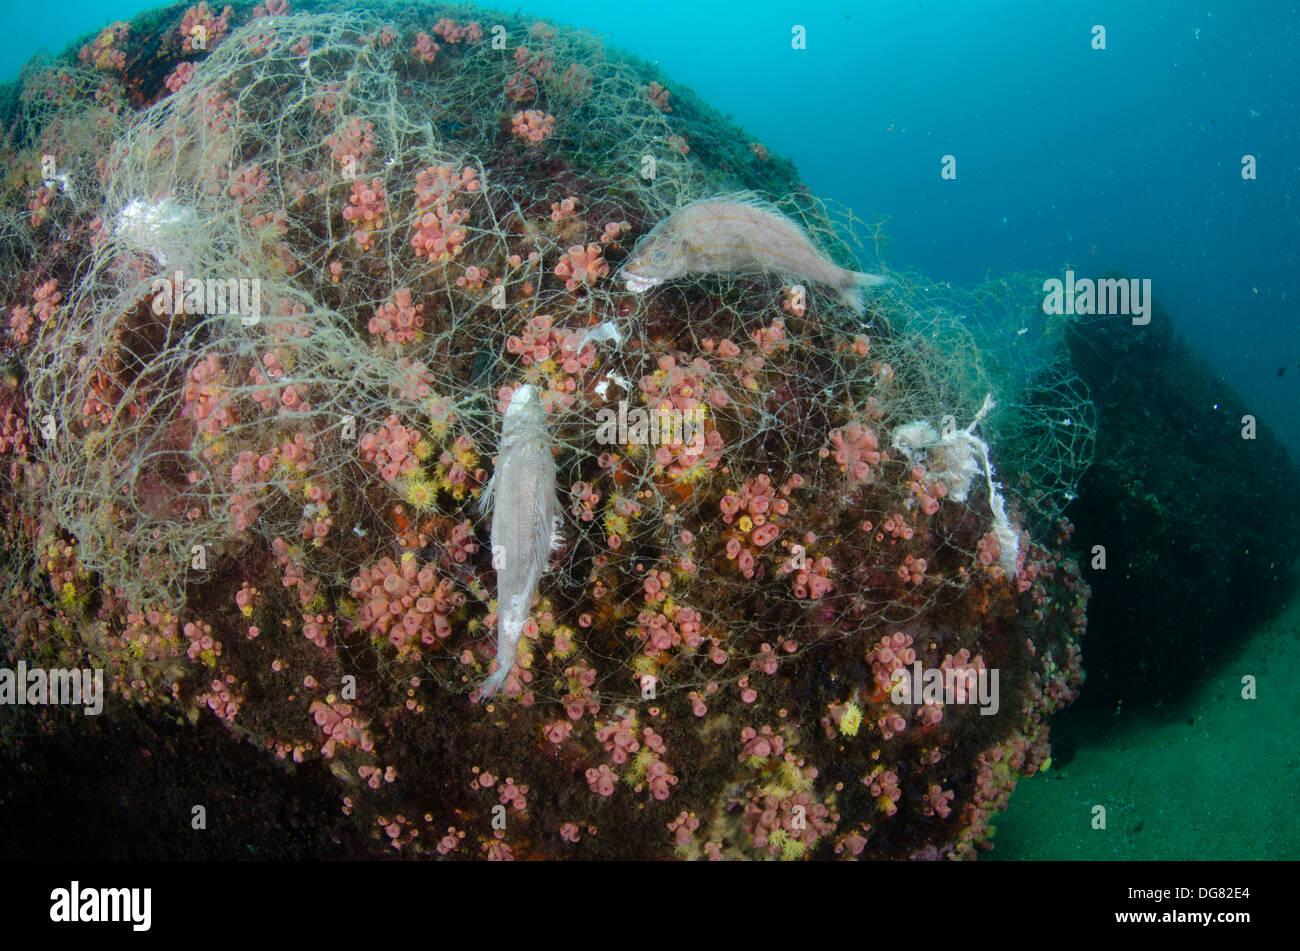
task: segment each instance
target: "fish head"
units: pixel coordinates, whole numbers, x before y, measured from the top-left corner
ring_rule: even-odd
[[[523,415],[532,412],[535,406],[540,408],[540,400],[537,387],[530,384],[522,384],[514,391],[506,408],[506,416],[511,417]]]
[[[621,276],[630,292],[641,293],[662,283],[682,277],[689,269],[685,245],[676,229],[660,227],[643,237],[621,269]]]
[[[514,391],[506,407],[503,422],[503,436],[510,436],[544,427],[546,420],[546,410],[542,403],[541,393],[537,387],[530,384],[523,384]]]

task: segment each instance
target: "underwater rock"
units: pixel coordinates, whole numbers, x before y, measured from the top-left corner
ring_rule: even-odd
[[[33,71],[7,119],[0,242],[15,380],[0,396],[2,647],[31,666],[103,668],[110,704],[231,732],[322,793],[374,854],[462,858],[969,858],[990,844],[992,820],[1017,783],[1048,759],[1048,718],[1078,694],[1087,587],[1065,552],[1069,525],[1028,526],[1025,497],[1056,497],[1077,473],[1022,480],[1049,445],[1023,444],[1014,466],[996,455],[998,421],[980,408],[1018,404],[1010,383],[993,394],[959,347],[905,332],[906,313],[935,310],[938,290],[904,283],[869,301],[866,323],[835,286],[782,286],[768,274],[699,273],[638,297],[612,276],[653,224],[704,196],[759,190],[839,268],[857,264],[851,242],[791,170],[654,69],[576,31],[511,15],[413,4],[383,11],[319,2],[309,12],[232,18],[198,51],[177,24],[109,31]],[[510,464],[501,419],[521,385],[540,396],[564,524],[554,570],[540,578],[502,695],[471,702],[495,658],[502,613],[480,500],[491,473]],[[185,248],[185,274],[168,273],[175,256],[106,225],[143,194],[188,210],[167,226],[167,246]],[[979,422],[980,439],[899,442],[897,429],[939,433],[946,417]],[[261,308],[242,313],[230,288],[255,279]],[[47,185],[49,155],[77,186],[68,192]],[[41,740],[0,729],[9,758]],[[514,55],[490,48],[493,26],[504,28]],[[160,798],[158,824],[181,821]]]
[[[1123,319],[1103,318],[1072,324],[1066,334],[1072,368],[1089,384],[1097,414],[1096,454],[1068,512],[1075,525],[1085,576],[1092,587],[1085,658],[1089,674],[1086,704],[1170,702],[1196,686],[1265,617],[1275,611],[1286,592],[1298,548],[1297,468],[1268,426],[1248,419],[1252,411],[1212,367],[1178,335],[1171,315],[1155,300],[1150,324],[1140,328]],[[1105,568],[1098,570],[1093,547],[1104,546]]]

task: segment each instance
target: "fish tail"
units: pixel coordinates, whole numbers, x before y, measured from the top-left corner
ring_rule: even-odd
[[[498,618],[497,666],[497,670],[488,677],[479,688],[478,696],[480,700],[497,694],[503,689],[506,679],[514,668],[518,642],[522,632],[522,622],[502,612]]]
[[[866,272],[849,271],[847,272],[848,281],[841,291],[841,297],[844,303],[858,316],[862,316],[865,312],[865,294],[867,289],[879,286],[889,282],[888,277]]]
[[[513,662],[508,666],[499,666],[498,670],[487,678],[479,688],[479,699],[481,700],[495,695],[501,691],[508,676],[513,668]]]

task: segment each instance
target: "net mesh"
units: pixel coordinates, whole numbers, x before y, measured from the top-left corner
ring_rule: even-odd
[[[630,295],[615,273],[639,235],[691,200],[748,189],[772,202],[841,265],[851,266],[879,242],[879,227],[812,197],[782,162],[730,140],[693,96],[669,93],[648,67],[579,32],[499,16],[508,44],[465,17],[418,30],[360,12],[257,17],[166,77],[167,95],[135,112],[98,67],[32,66],[9,144],[23,160],[6,187],[29,197],[29,212],[4,219],[0,247],[13,262],[71,223],[87,247],[74,266],[28,276],[11,313],[11,348],[22,355],[26,469],[10,471],[42,563],[65,607],[97,613],[88,638],[125,696],[191,698],[233,721],[262,634],[288,631],[277,664],[361,675],[398,698],[415,676],[457,696],[470,692],[491,669],[496,605],[487,523],[478,510],[511,392],[525,382],[542,390],[559,471],[562,548],[541,584],[508,696],[575,707],[635,703],[649,675],[662,695],[705,693],[797,659],[816,645],[918,625],[947,647],[940,620],[980,583],[1006,580],[988,481],[1003,483],[1015,532],[1056,520],[1090,459],[1093,425],[1087,391],[1060,360],[1059,335],[1024,277],[964,291],[901,273],[856,317],[831,290],[764,277],[698,276]],[[972,480],[934,438],[899,450],[893,434],[922,422],[940,434],[972,427],[990,393],[996,403],[973,431],[990,445],[996,472]],[[259,738],[283,736],[284,723],[247,706],[238,726]]]
[[[187,589],[269,550],[310,616],[336,617],[358,579],[380,581],[413,552],[440,577],[418,593],[448,597],[472,629],[491,612],[492,591],[471,568],[480,495],[510,389],[525,381],[544,388],[568,497],[567,554],[541,603],[557,629],[581,623],[597,669],[624,671],[681,633],[676,617],[753,658],[772,631],[807,628],[809,616],[854,605],[862,631],[926,611],[926,600],[887,588],[867,600],[848,586],[812,598],[832,577],[798,567],[849,554],[865,523],[915,522],[916,496],[902,467],[856,479],[843,460],[874,459],[883,434],[910,420],[970,422],[989,392],[1006,408],[986,425],[1003,436],[1034,511],[1053,515],[1087,459],[1086,395],[1068,375],[1036,370],[1056,346],[1032,304],[997,284],[967,294],[899,276],[875,309],[878,328],[856,325],[829,294],[750,279],[700,278],[632,299],[608,273],[636,234],[685,203],[736,185],[688,155],[640,72],[582,34],[538,26],[512,56],[479,35],[427,63],[379,23],[351,13],[256,20],[216,47],[173,94],[125,124],[106,110],[99,136],[65,137],[83,123],[69,106],[32,119],[63,145],[59,163],[77,183],[103,183],[62,197],[102,209],[87,270],[36,344],[28,378],[33,416],[56,427],[41,449],[50,468],[40,502],[79,543],[78,558],[135,606],[182,613]],[[874,241],[874,231],[799,193],[777,204],[831,252]],[[671,406],[700,426],[705,446],[636,445],[635,412],[656,415]],[[426,630],[393,632],[376,620],[373,633],[450,684],[469,681],[459,662],[433,663]],[[633,414],[633,446],[602,445],[595,419],[621,399]],[[671,683],[694,689],[715,675],[708,650],[676,657]],[[826,498],[870,500],[838,521],[813,518]],[[1027,346],[989,347],[1019,322],[1034,323]],[[950,539],[940,549],[975,565],[971,540]],[[756,573],[771,577],[760,613],[748,603]],[[94,76],[72,72],[71,87],[93,103]],[[552,180],[546,154],[568,154],[565,176]],[[805,541],[786,526],[816,523],[823,540]],[[94,176],[89,157],[106,136],[112,143]],[[747,512],[728,518],[725,499],[744,499]],[[699,573],[719,553],[732,571]],[[771,500],[786,514],[753,524]],[[701,612],[701,587],[719,607]]]

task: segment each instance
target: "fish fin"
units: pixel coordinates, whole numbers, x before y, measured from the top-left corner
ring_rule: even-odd
[[[491,514],[494,494],[495,490],[496,474],[494,472],[481,494],[478,504],[480,515],[487,517]]]
[[[778,215],[789,218],[789,214],[781,209],[777,202],[763,194],[752,190],[741,190],[708,196],[697,200],[702,201],[716,201],[749,206]]]
[[[554,552],[560,548],[565,544],[565,540],[562,529],[562,519],[558,515],[553,517],[552,524],[552,530],[550,540],[550,552]]]
[[[841,291],[841,297],[844,303],[858,316],[862,316],[865,312],[865,303],[864,296],[866,289],[880,286],[889,282],[889,277],[865,272],[852,272],[852,282]]]

